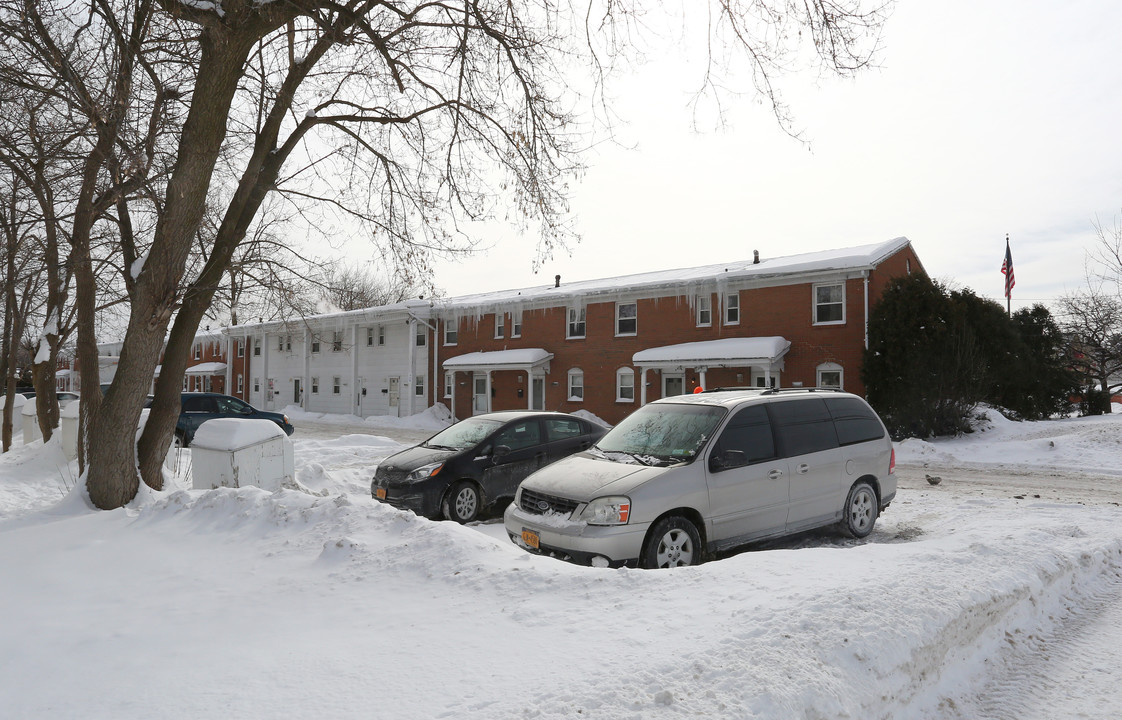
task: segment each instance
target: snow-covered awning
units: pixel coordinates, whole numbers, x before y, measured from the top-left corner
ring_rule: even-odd
[[[468,353],[445,360],[443,366],[447,371],[473,371],[530,370],[545,367],[555,355],[541,348],[522,349]]]
[[[642,368],[660,368],[665,369],[688,368],[741,367],[759,366],[772,367],[789,351],[791,343],[781,336],[769,337],[731,338],[709,341],[692,342],[647,349],[633,354],[633,365]]]
[[[71,369],[63,369],[56,371],[55,378],[62,378],[67,377],[71,375]]]
[[[187,368],[185,374],[190,376],[195,375],[217,375],[225,372],[227,364],[219,362],[207,362],[192,366]]]

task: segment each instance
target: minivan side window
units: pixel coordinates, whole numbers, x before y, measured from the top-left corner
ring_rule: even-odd
[[[843,446],[884,438],[884,428],[868,405],[855,398],[838,397],[825,399],[827,407],[834,420],[838,438],[839,444]]]
[[[768,406],[774,425],[780,451],[786,458],[837,448],[839,444],[832,417],[821,397],[771,403]]]
[[[731,419],[722,432],[716,446],[715,452],[719,454],[729,450],[736,450],[744,452],[748,463],[754,463],[774,458],[776,454],[774,440],[766,409],[763,405],[755,405],[742,409]]]

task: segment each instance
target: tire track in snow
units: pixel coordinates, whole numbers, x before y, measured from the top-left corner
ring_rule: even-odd
[[[1110,567],[1092,593],[1068,601],[1064,615],[1053,619],[1052,627],[1037,631],[1025,638],[1007,634],[1008,648],[992,660],[997,667],[984,687],[974,696],[944,701],[941,711],[944,717],[996,720],[1050,720],[1054,718],[1097,720],[1116,720],[1122,705],[1122,686],[1117,671],[1122,662],[1122,569]]]

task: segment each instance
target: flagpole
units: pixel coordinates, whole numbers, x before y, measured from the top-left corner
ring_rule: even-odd
[[[1012,288],[1008,284],[1007,280],[1007,289],[1006,293],[1007,303],[1007,316],[1011,318],[1011,298]],[[1007,232],[1007,257],[1009,257],[1009,235]],[[1009,271],[1012,272],[1012,268],[1009,268]]]

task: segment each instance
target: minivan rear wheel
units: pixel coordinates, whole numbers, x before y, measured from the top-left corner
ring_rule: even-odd
[[[843,513],[842,528],[845,533],[855,538],[864,538],[871,533],[878,515],[878,503],[876,494],[872,486],[868,482],[860,481],[851,488],[847,498]]]
[[[654,524],[645,542],[640,560],[640,567],[648,569],[682,567],[700,564],[702,560],[702,552],[699,532],[691,521],[681,516],[669,516],[663,518]]]

